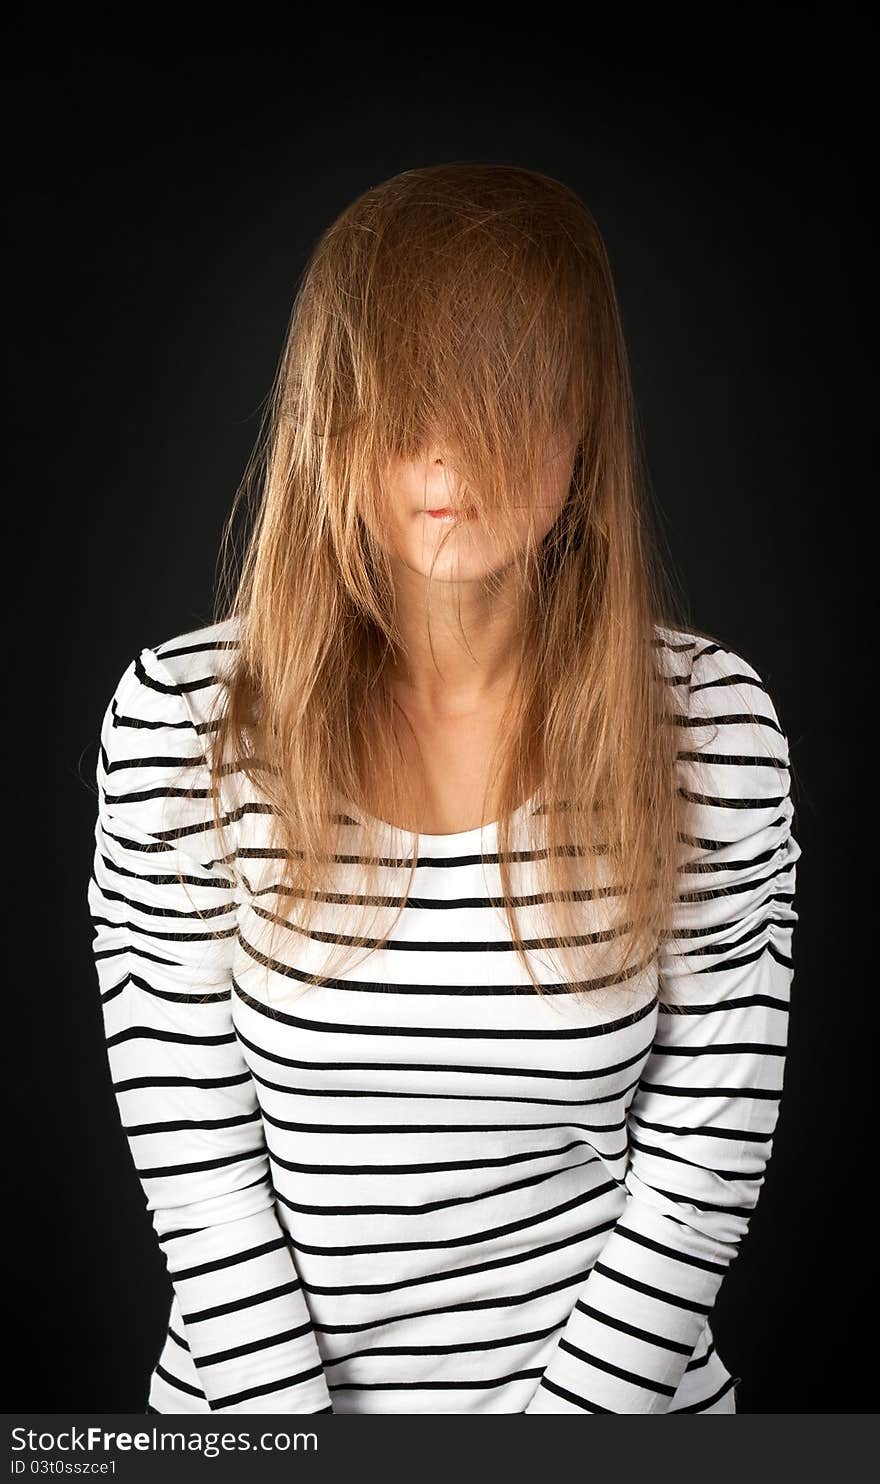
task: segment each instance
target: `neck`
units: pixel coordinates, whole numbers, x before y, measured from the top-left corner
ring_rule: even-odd
[[[426,578],[400,563],[396,571],[397,614],[405,648],[401,661],[389,669],[388,678],[395,692],[424,716],[446,719],[470,714],[508,693],[515,674],[517,619],[511,591],[496,583],[490,595],[480,580],[454,584],[437,580],[432,584],[430,634],[426,614]]]

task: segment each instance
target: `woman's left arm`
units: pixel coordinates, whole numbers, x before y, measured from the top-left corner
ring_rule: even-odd
[[[678,786],[690,804],[674,923],[659,957],[659,1018],[657,1036],[628,1110],[630,1156],[624,1208],[559,1335],[527,1413],[666,1413],[747,1229],[769,1161],[782,1093],[791,982],[796,866],[801,850],[792,833],[789,749],[775,707],[758,673],[742,657],[703,640],[690,679],[689,712],[696,749],[678,753]]]

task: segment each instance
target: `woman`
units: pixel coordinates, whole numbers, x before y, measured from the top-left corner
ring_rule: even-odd
[[[759,1196],[779,1110],[791,978],[796,860],[788,744],[764,681],[745,658],[678,618],[650,536],[624,343],[607,256],[591,213],[566,186],[528,169],[460,163],[408,171],[365,192],[321,237],[302,280],[260,450],[258,511],[233,596],[211,624],[142,649],[121,675],[102,722],[94,875],[88,887],[108,1053],[119,1112],[173,1285],[167,1338],[151,1375],[147,1410],[161,1412],[732,1413],[736,1382],[715,1347],[709,1314]]]

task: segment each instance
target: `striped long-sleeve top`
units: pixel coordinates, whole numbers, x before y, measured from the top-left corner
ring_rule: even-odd
[[[791,984],[796,859],[787,740],[764,682],[745,659],[706,638],[659,627],[657,649],[670,684],[684,688],[691,726],[675,767],[699,823],[682,841],[681,882],[672,925],[654,965],[618,1014],[601,1011],[545,975],[538,996],[508,938],[491,827],[421,837],[411,899],[386,945],[325,985],[307,983],[326,950],[294,930],[282,935],[268,964],[257,945],[281,878],[265,804],[236,808],[228,824],[235,849],[222,853],[207,787],[208,708],[236,639],[236,620],[225,620],[141,650],[122,673],[103,718],[97,775],[99,804],[88,900],[113,1095],[171,1281],[167,1335],[151,1373],[144,1409],[157,1412],[644,1413],[734,1411],[736,1382],[715,1347],[709,1316],[726,1271],[741,1247],[770,1156],[782,1090]],[[353,814],[317,926],[343,923],[362,822]],[[518,896],[529,897],[532,866],[526,850],[512,864]],[[400,887],[393,847],[385,864],[392,896]],[[403,860],[412,837],[392,830]],[[519,921],[530,938],[528,904]]]

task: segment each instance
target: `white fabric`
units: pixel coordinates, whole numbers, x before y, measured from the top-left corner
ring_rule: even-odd
[[[150,1378],[147,1408],[161,1412],[446,1413],[733,1412],[735,1382],[714,1346],[709,1313],[759,1194],[779,1112],[792,973],[795,867],[787,741],[763,681],[743,658],[701,637],[659,628],[656,653],[670,684],[686,687],[697,751],[679,753],[679,783],[695,803],[695,826],[682,843],[682,883],[670,937],[654,964],[611,1015],[557,987],[539,998],[509,942],[495,861],[480,862],[480,830],[422,838],[412,897],[388,945],[324,988],[303,981],[324,960],[325,945],[281,929],[269,965],[259,959],[267,912],[284,913],[281,861],[266,852],[268,814],[253,791],[229,825],[235,853],[222,859],[207,794],[205,714],[236,637],[233,619],[144,648],[123,672],[103,718],[94,873],[87,888],[108,1055],[118,1109],[172,1279],[168,1335]],[[342,859],[316,925],[344,923],[354,870]],[[528,857],[513,866],[518,892],[533,889]],[[345,834],[355,856],[360,825],[353,816]],[[519,916],[529,938],[530,908]]]

